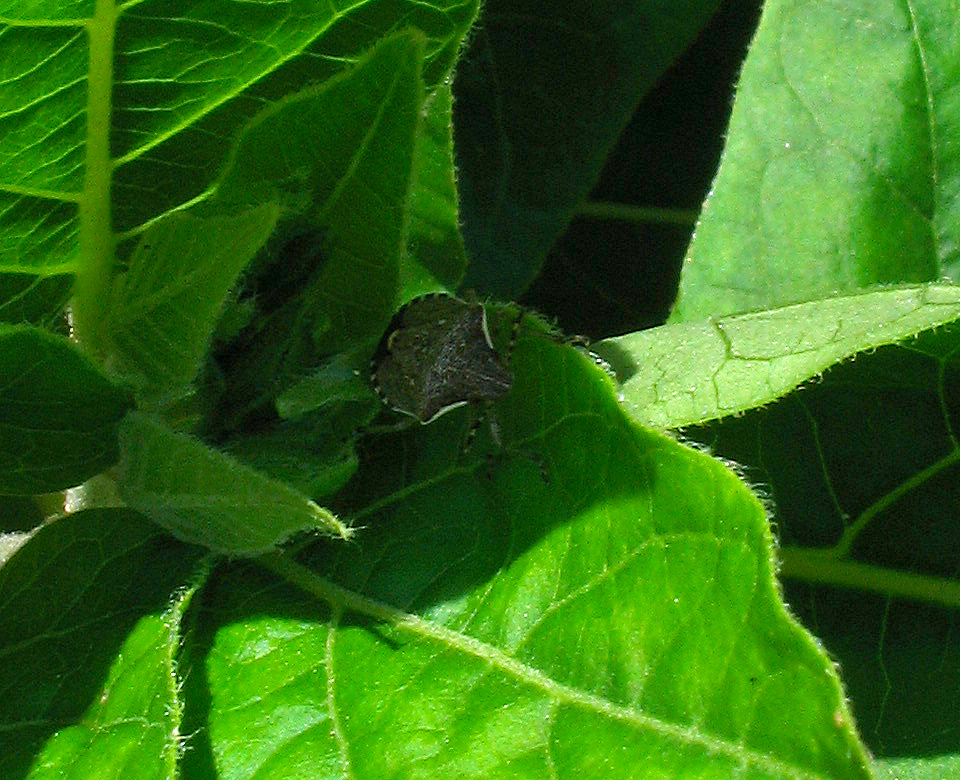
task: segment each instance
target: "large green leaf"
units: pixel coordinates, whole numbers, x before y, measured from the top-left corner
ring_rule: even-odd
[[[222,171],[235,134],[267,105],[336,75],[385,35],[403,26],[419,29],[431,41],[423,74],[431,91],[449,75],[462,40],[476,13],[477,3],[442,0],[431,3],[382,0],[341,8],[319,2],[267,4],[254,9],[244,4],[149,0],[129,6],[102,1],[85,5],[15,4],[5,12],[10,28],[0,48],[7,70],[0,105],[7,120],[0,176],[3,192],[0,213],[0,311],[59,278],[60,282],[28,306],[45,318],[62,305],[64,275],[78,274],[75,320],[81,336],[97,347],[96,330],[105,310],[117,241],[133,237],[154,220],[173,209],[209,195]],[[15,311],[6,318],[25,316]]]
[[[750,478],[767,486],[781,538],[782,570],[790,602],[840,661],[860,726],[873,748],[887,757],[910,755],[940,756],[955,752],[960,736],[960,663],[952,638],[958,630],[960,537],[957,516],[960,455],[955,433],[960,414],[960,366],[957,346],[960,329],[956,324],[899,345],[886,347],[829,370],[818,381],[764,409],[687,433],[741,464]]]
[[[905,311],[885,310],[884,297],[906,292],[877,291],[878,283],[937,281],[920,289],[957,294],[942,281],[957,278],[960,105],[953,89],[960,67],[952,5],[938,0],[902,5],[884,1],[855,9],[844,3],[770,0],[744,67],[723,161],[686,260],[674,320],[688,334],[736,323],[769,323],[749,352],[772,355],[797,333],[782,312],[807,310],[816,329],[835,326],[839,345],[849,326],[874,316],[878,340],[866,338],[863,347],[882,345],[884,331],[902,338]],[[836,366],[782,398],[790,371],[777,370],[766,393],[748,376],[739,388],[728,373],[721,386],[753,397],[729,410],[740,411],[759,400],[770,406],[685,432],[738,463],[748,478],[764,487],[782,543],[781,558],[787,598],[840,663],[865,741],[884,760],[878,768],[901,776],[952,777],[960,738],[956,645],[958,593],[957,463],[958,331],[954,323]],[[690,374],[687,398],[711,396],[703,360]],[[726,406],[715,402],[681,414],[687,422],[703,422]],[[811,358],[802,339],[788,350],[790,361],[803,365]],[[866,305],[852,319],[831,314],[854,300]],[[680,389],[684,380],[674,377],[663,385]],[[731,365],[723,360],[714,364],[721,374]]]
[[[189,661],[200,696],[187,695],[185,729],[198,735],[184,757],[188,777],[206,768],[228,777],[287,778],[308,764],[315,777],[647,777],[866,778],[868,774],[830,661],[783,610],[773,577],[772,546],[763,508],[730,471],[706,456],[633,426],[616,405],[608,378],[586,354],[557,344],[528,319],[514,355],[516,385],[494,410],[503,450],[482,432],[472,456],[462,452],[471,414],[451,413],[429,425],[380,439],[342,500],[362,526],[355,546],[317,545],[296,560],[282,555],[264,561],[271,573],[231,565],[204,593]],[[301,593],[279,586],[278,579],[299,586]]]
[[[180,618],[192,590],[184,589],[171,601],[174,591],[188,583],[203,551],[178,543],[129,510],[96,510],[78,513],[42,527],[0,570],[0,677],[3,681],[0,709],[0,776],[9,779],[112,778],[161,780],[172,776],[180,750],[175,656],[179,647]]]
[[[928,0],[909,5],[883,0],[855,10],[845,3],[814,0],[775,0],[765,3],[762,20],[742,73],[721,166],[688,253],[673,319],[690,320],[781,306],[881,283],[933,281],[945,277],[958,279],[958,234],[960,230],[960,119],[954,89],[959,69],[952,2]]]
[[[605,159],[641,96],[693,39],[720,3],[715,0],[625,2],[488,0],[455,82],[455,131],[466,244],[472,259],[465,283],[503,298],[518,298],[536,276],[546,254],[597,179]]]
[[[109,605],[96,633],[123,654],[109,674],[98,664],[73,665],[108,683],[105,689],[91,683],[55,704],[85,716],[63,715],[63,731],[41,730],[9,753],[14,778],[32,761],[52,772],[69,765],[77,778],[99,777],[117,762],[137,760],[135,776],[168,777],[178,711],[185,713],[178,732],[189,737],[181,767],[185,777],[458,777],[648,777],[865,778],[868,774],[831,661],[783,609],[773,575],[773,548],[763,506],[722,463],[637,427],[619,410],[608,375],[580,350],[559,344],[538,321],[526,318],[513,355],[515,386],[493,409],[500,446],[486,426],[465,453],[472,415],[469,409],[447,414],[432,424],[372,439],[360,473],[339,501],[361,527],[356,545],[314,543],[295,558],[289,551],[252,563],[229,563],[195,595],[183,641],[177,630],[184,599],[175,599],[159,623],[151,610],[103,596],[89,605]],[[155,536],[130,512],[102,511],[79,514],[49,526],[50,544],[100,572],[78,572],[82,590],[110,595],[103,576],[133,581],[155,595],[191,580],[182,546]],[[51,557],[39,534],[13,558],[9,588],[20,598],[5,610],[15,635],[36,593],[17,580]],[[35,652],[29,686],[17,684],[18,698],[60,679]],[[85,555],[54,532],[86,529],[95,542]],[[180,489],[196,470],[186,449],[164,455],[177,464]],[[513,318],[512,308],[490,312],[498,345]],[[44,613],[34,616],[32,633],[62,641]],[[172,686],[170,651],[183,646],[179,669],[185,684]],[[134,442],[148,442],[153,429],[134,414]],[[60,596],[55,603],[88,606],[85,598]],[[19,698],[7,702],[19,724],[23,717]],[[155,461],[148,474],[177,472]],[[180,567],[165,565],[166,554],[175,555]],[[122,555],[132,537],[137,554]]]
[[[112,465],[118,457],[117,440],[118,424],[131,403],[128,393],[110,380],[66,339],[29,325],[0,325],[0,493],[24,495],[54,491],[74,486]]]

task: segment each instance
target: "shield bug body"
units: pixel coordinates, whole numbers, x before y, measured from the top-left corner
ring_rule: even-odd
[[[473,402],[488,402],[503,396],[512,386],[513,374],[496,350],[489,331],[486,311],[480,303],[466,302],[446,294],[433,294],[412,300],[397,313],[380,342],[372,363],[372,381],[382,400],[393,409],[414,417],[425,424],[452,409]]]

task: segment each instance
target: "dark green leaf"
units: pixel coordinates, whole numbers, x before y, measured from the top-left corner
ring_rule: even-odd
[[[660,3],[574,1],[538,2],[491,0],[484,4],[483,17],[455,81],[455,121],[465,241],[472,260],[465,283],[505,299],[519,297],[536,275],[547,252],[598,177],[604,160],[640,98],[698,32],[719,4],[715,0]]]
[[[0,273],[0,320],[13,323],[28,322],[34,324],[51,325],[64,308],[72,290],[73,280],[71,273],[53,273],[49,275],[37,276],[24,267],[23,272]]]
[[[413,179],[408,205],[409,211],[407,250],[401,257],[399,284],[400,290],[399,301],[404,302],[427,293],[454,290],[459,285],[467,265],[467,258],[461,235],[453,154],[452,119],[452,97],[449,84],[439,87],[427,100],[415,147]]]
[[[109,380],[66,339],[34,327],[0,325],[0,493],[21,495],[51,492],[76,485],[117,462],[117,426],[130,404],[129,394]]]
[[[7,532],[19,532],[30,531],[41,523],[43,519],[42,513],[34,497],[18,496],[0,496],[0,533]]]

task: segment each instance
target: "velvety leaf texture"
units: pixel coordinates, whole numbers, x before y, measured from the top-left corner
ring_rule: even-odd
[[[952,322],[960,316],[960,287],[927,285],[864,292],[701,323],[679,323],[606,340],[596,345],[597,352],[615,368],[622,385],[622,403],[640,423],[662,428],[674,428],[737,414],[775,400],[830,366],[863,351],[906,339],[930,328]]]
[[[287,484],[273,480],[191,437],[175,433],[158,420],[141,413],[130,413],[121,428],[121,489],[124,499],[179,537],[230,554],[250,555],[265,552],[297,532],[312,530],[348,537],[350,530],[333,515]]]
[[[832,0],[768,0],[740,76],[719,171],[690,189],[649,185],[636,158],[652,155],[677,179],[684,128],[723,124],[690,99],[636,113],[672,144],[616,142],[642,96],[714,70],[715,1],[370,0],[353,5],[304,0],[0,1],[0,746],[1,780],[577,779],[862,780],[872,777],[953,777],[960,743],[960,481],[960,295],[955,280],[960,232],[960,48],[955,4],[944,0],[856,4]],[[641,221],[678,221],[708,189],[669,324],[635,333],[648,287],[661,312],[675,296],[679,264],[645,243]],[[617,179],[643,179],[651,203],[599,203]],[[585,332],[606,336],[595,348],[552,323],[604,309]],[[582,241],[542,261],[573,217],[596,228]],[[550,289],[569,299],[539,314],[512,299]],[[631,232],[630,251],[614,245],[613,232]]]
[[[555,344],[537,327],[527,326],[515,351],[517,384],[495,408],[504,448],[487,458],[458,456],[470,417],[454,412],[399,438],[363,469],[352,487],[351,503],[365,503],[357,547],[317,546],[296,561],[281,556],[265,562],[272,573],[229,566],[204,596],[191,666],[203,665],[211,688],[209,704],[187,702],[186,724],[206,722],[210,729],[187,753],[187,767],[209,763],[224,775],[283,777],[310,760],[315,776],[498,777],[868,777],[830,662],[781,608],[772,576],[772,549],[761,506],[728,470],[705,456],[633,427],[613,401],[605,374],[577,350]],[[301,592],[271,586],[275,574],[300,587]],[[259,746],[250,746],[249,733],[269,734]],[[673,488],[679,481],[690,486],[681,501]],[[562,377],[562,392],[542,392]],[[277,721],[268,714],[282,711],[292,716]]]
[[[178,756],[177,733],[179,718],[173,657],[179,644],[178,627],[187,589],[171,604],[171,594],[190,580],[203,552],[173,540],[154,525],[130,510],[97,510],[74,514],[41,528],[0,570],[0,677],[3,681],[0,703],[0,777],[61,778],[65,777],[152,778],[169,777]]]
[[[235,217],[203,219],[182,214],[175,214],[157,224],[145,233],[132,258],[128,270],[115,278],[109,316],[110,337],[114,346],[113,358],[119,371],[133,375],[142,389],[153,394],[186,394],[206,355],[214,325],[230,289],[243,269],[266,240],[276,223],[277,207],[269,205],[246,211]]]

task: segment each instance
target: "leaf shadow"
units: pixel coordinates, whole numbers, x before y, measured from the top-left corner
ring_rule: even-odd
[[[106,712],[129,703],[133,675],[144,674],[143,683],[154,687],[149,668],[140,670],[133,660],[124,665],[124,654],[135,657],[140,650],[125,651],[125,643],[134,635],[142,618],[162,616],[169,606],[171,596],[189,577],[204,551],[175,540],[129,510],[86,510],[45,525],[3,568],[4,583],[35,609],[38,602],[51,612],[30,617],[44,625],[34,636],[27,630],[15,598],[7,600],[0,635],[2,675],[8,682],[3,699],[4,721],[19,726],[6,729],[0,743],[0,776],[14,780],[27,777],[48,761],[55,767],[60,760],[58,740],[71,741],[70,730],[107,731],[114,726]],[[108,566],[100,555],[104,549],[110,553]]]

